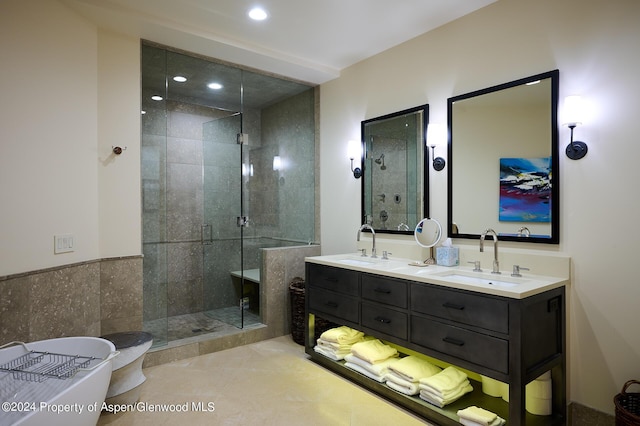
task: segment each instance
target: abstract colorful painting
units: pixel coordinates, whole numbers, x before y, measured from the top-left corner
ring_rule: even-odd
[[[551,157],[543,158],[500,158],[500,186],[499,209],[499,220],[513,222],[551,222]]]

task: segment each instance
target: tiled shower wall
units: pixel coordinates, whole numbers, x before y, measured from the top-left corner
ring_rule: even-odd
[[[142,142],[143,228],[144,274],[145,289],[144,318],[150,320],[203,310],[203,262],[202,227],[204,223],[203,172],[203,124],[230,115],[224,111],[167,101],[167,113],[148,113],[143,122]]]
[[[369,125],[366,136],[367,156],[365,171],[367,181],[371,181],[371,191],[365,192],[365,202],[367,212],[372,212],[372,217],[368,218],[372,223],[375,229],[397,230],[400,223],[407,224],[412,228],[422,218],[418,216],[421,200],[421,189],[415,184],[423,180],[419,175],[422,167],[415,161],[422,158],[420,146],[422,132],[419,128],[415,117],[405,117],[406,125],[399,125],[399,120],[386,120]],[[375,162],[384,153],[384,168]],[[387,220],[383,222],[381,212],[386,213]]]
[[[106,259],[84,262],[9,276],[0,277],[0,292],[3,296],[0,300],[0,344],[13,341],[27,342],[66,336],[98,336],[123,331],[142,330],[142,259],[138,257]]]

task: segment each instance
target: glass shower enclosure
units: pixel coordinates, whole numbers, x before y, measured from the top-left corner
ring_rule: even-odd
[[[142,46],[142,124],[143,318],[144,328],[153,334],[155,346],[200,335],[256,326],[261,323],[260,294],[261,253],[264,248],[306,244],[314,241],[315,90],[310,86],[270,76],[145,42]]]

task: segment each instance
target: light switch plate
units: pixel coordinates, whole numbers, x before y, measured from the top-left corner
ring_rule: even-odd
[[[62,253],[73,252],[75,247],[74,236],[73,234],[63,234],[59,235],[54,235],[54,254],[58,254]]]

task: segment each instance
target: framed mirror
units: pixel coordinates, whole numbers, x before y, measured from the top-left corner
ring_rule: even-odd
[[[428,105],[423,105],[361,122],[361,134],[363,149],[363,171],[361,205],[362,223],[369,223],[377,233],[390,233],[411,235],[419,221],[428,214],[428,191],[425,142],[428,119]]]
[[[448,163],[448,236],[456,238],[479,238],[484,229],[491,228],[498,232],[499,240],[559,244],[559,171],[557,115],[559,72],[555,70],[448,99],[448,126],[449,130]]]

